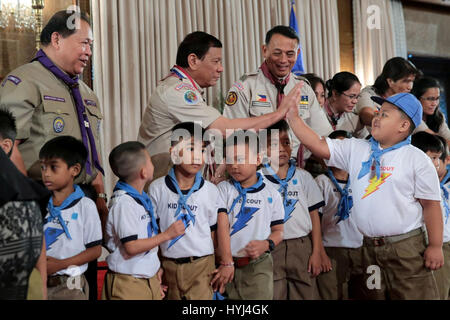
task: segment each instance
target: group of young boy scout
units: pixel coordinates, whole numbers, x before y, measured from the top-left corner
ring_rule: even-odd
[[[227,97],[225,114],[234,119],[233,126],[240,128],[264,128],[275,119],[281,120],[267,128],[267,144],[253,131],[237,130],[225,139],[223,160],[228,179],[216,185],[203,178],[207,146],[204,128],[221,129],[225,122],[219,113],[210,111],[196,92],[212,85],[192,79],[178,62],[152,99],[154,105],[165,105],[164,109],[153,108],[146,110],[139,137],[149,142],[126,142],[114,148],[108,157],[111,169],[119,179],[109,203],[109,213],[103,229],[95,205],[76,183],[80,176],[101,168],[95,158],[88,157],[99,138],[99,119],[96,98],[80,101],[87,109],[85,122],[93,124],[84,129],[83,142],[60,132],[70,134],[73,123],[68,117],[74,112],[61,109],[61,99],[68,101],[77,96],[87,97],[82,86],[71,85],[71,92],[58,93],[58,97],[42,88],[36,100],[44,100],[42,113],[50,112],[59,115],[52,120],[53,130],[58,136],[37,150],[30,134],[45,130],[40,123],[19,124],[26,145],[21,147],[39,158],[38,162],[28,164],[52,193],[44,223],[49,291],[49,299],[85,299],[90,290],[83,275],[89,262],[99,258],[103,243],[110,253],[107,257],[108,269],[103,286],[102,299],[144,299],[207,300],[224,297],[232,300],[337,299],[448,299],[450,290],[449,257],[448,199],[447,148],[444,142],[428,141],[416,148],[411,145],[411,134],[422,120],[422,105],[409,93],[396,94],[387,99],[371,98],[382,107],[373,120],[370,140],[350,138],[346,131],[337,131],[324,138],[331,130],[325,114],[315,101],[314,93],[308,85],[302,89],[302,94],[284,96],[284,89],[294,92],[301,78],[287,77],[283,86],[272,92],[278,108],[269,115],[266,95],[260,87],[275,85],[266,63],[256,73],[234,84]],[[305,149],[326,162],[327,173],[314,178],[295,163],[306,158]],[[52,68],[41,51],[27,68],[35,68],[38,75]],[[251,114],[239,114],[238,103],[248,103],[248,95],[257,95]],[[165,114],[177,111],[178,117],[169,130],[163,125]],[[69,277],[80,277],[80,288],[71,288],[66,284]],[[201,126],[192,122],[192,109],[200,118],[209,120]],[[8,77],[3,84],[18,86],[22,79]],[[53,75],[48,81],[56,81],[59,87],[65,75]],[[430,159],[436,152],[440,161],[434,167]],[[168,88],[178,93],[168,98],[165,92]],[[28,114],[30,110],[23,106],[15,112]],[[17,96],[4,93],[3,100]],[[176,105],[182,99],[186,109]],[[291,107],[287,101],[297,99]],[[190,110],[185,115],[179,110]]]

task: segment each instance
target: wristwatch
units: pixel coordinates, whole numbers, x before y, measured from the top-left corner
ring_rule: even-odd
[[[106,202],[108,199],[107,194],[105,193],[98,193],[97,196],[99,198],[101,198],[105,200]]]
[[[269,250],[270,252],[274,250],[275,246],[274,242],[270,239],[266,239],[267,242],[268,240],[269,246]]]

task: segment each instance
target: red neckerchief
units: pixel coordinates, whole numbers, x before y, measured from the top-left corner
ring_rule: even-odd
[[[183,78],[186,78],[190,80],[194,88],[201,94],[202,94],[202,90],[199,89],[196,83],[192,77],[190,76],[188,72],[181,67],[176,65],[170,70],[171,74],[168,76],[175,76]]]
[[[280,82],[278,78],[274,77],[270,72],[267,64],[265,60],[264,62],[260,67],[265,77],[269,79],[269,80],[277,89],[277,108],[280,106],[281,102],[284,97],[284,89],[290,79],[290,72],[289,74],[285,79]]]
[[[336,130],[336,128],[338,121],[343,113],[336,115],[335,114],[332,110],[330,105],[328,99],[326,99],[323,108],[324,106],[325,112],[326,110],[327,117],[334,130]]]

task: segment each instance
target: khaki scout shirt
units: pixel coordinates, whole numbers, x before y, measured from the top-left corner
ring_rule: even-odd
[[[146,147],[154,163],[155,168],[154,179],[167,174],[170,164],[169,150],[171,143],[171,129],[177,124],[184,122],[195,121],[199,121],[202,127],[206,128],[221,116],[218,110],[207,105],[203,97],[203,91],[197,83],[193,82],[182,72],[178,70],[182,77],[176,76],[170,76],[162,80],[150,97],[149,103],[145,111],[139,131],[138,136],[138,141],[142,142]]]
[[[75,103],[70,91],[63,81],[59,79],[48,70],[37,60],[17,68],[8,75],[0,85],[0,108],[4,108],[12,112],[15,117],[18,131],[17,140],[24,140],[19,146],[28,174],[32,179],[42,180],[39,162],[39,151],[46,142],[58,136],[67,135],[82,140]],[[83,82],[79,81],[79,86],[95,141],[100,160],[101,159],[100,128],[102,116],[100,111],[98,99],[91,89]],[[92,176],[87,176],[85,169],[76,180],[75,183],[90,183],[95,177],[97,172],[92,162]]]
[[[381,106],[375,102],[370,98],[373,96],[379,96],[375,91],[374,87],[372,86],[367,86],[361,90],[360,96],[354,110],[357,114],[365,107],[370,107],[374,110],[377,111]]]
[[[237,82],[229,90],[223,115],[229,119],[255,117],[270,113],[277,109],[277,89],[263,73],[260,68],[255,72],[246,74]],[[317,100],[314,92],[305,78],[291,74],[290,79],[285,88],[284,92],[286,95],[302,80],[306,82],[301,91],[301,100],[298,106],[299,115],[315,132],[321,136],[327,136],[332,132],[332,128],[327,119],[326,115]],[[294,134],[291,132],[293,150],[292,156],[296,156],[300,142]]]

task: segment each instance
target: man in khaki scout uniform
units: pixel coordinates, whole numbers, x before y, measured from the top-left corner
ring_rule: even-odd
[[[320,106],[312,89],[305,78],[295,75],[291,71],[296,61],[300,49],[298,49],[299,39],[293,28],[285,26],[276,26],[266,34],[266,43],[262,47],[262,51],[265,61],[257,71],[246,74],[238,81],[234,83],[228,93],[223,116],[234,119],[260,116],[277,110],[284,99],[285,94],[289,93],[295,85],[301,81],[305,81],[301,94],[301,98],[298,107],[299,114],[308,125],[320,136],[327,136],[333,129],[327,120],[326,115]],[[300,142],[291,132],[293,146],[293,155],[297,156]],[[307,150],[301,150],[304,159],[308,158],[310,154]]]
[[[204,89],[215,85],[223,71],[222,62],[222,44],[216,37],[203,32],[195,32],[186,36],[178,48],[176,64],[172,69],[170,73],[157,87],[150,98],[149,104],[145,112],[139,131],[138,140],[146,145],[155,167],[154,179],[166,175],[171,165],[169,151],[171,130],[176,124],[189,121],[200,121],[203,128],[212,129],[217,129],[224,135],[227,129],[257,129],[265,128],[284,118],[289,107],[294,106],[300,99],[300,85],[295,88],[278,109],[259,117],[244,119],[228,119],[222,116],[215,108],[208,106],[203,97]]]
[[[97,171],[102,171],[99,159],[101,159],[100,126],[102,117],[99,102],[96,96],[88,86],[77,78],[83,71],[91,55],[92,35],[89,19],[85,14],[76,14],[75,24],[71,27],[74,12],[60,11],[53,16],[43,30],[41,36],[42,49],[38,53],[33,61],[14,70],[0,84],[0,107],[11,111],[16,119],[18,131],[13,153],[11,158],[19,169],[33,179],[41,181],[41,173],[38,154],[41,148],[46,142],[58,136],[69,135],[83,141],[89,152],[86,167],[74,183],[92,184],[99,196],[97,205],[102,221],[106,221],[107,212],[102,176]]]

